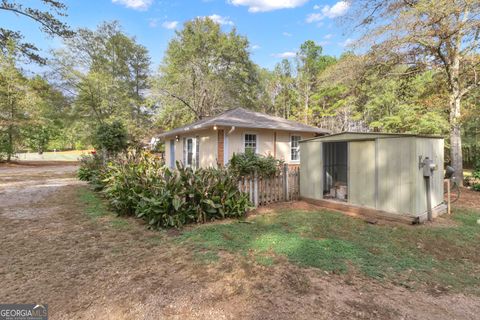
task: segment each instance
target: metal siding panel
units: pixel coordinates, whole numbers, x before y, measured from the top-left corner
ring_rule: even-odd
[[[423,214],[427,211],[426,198],[426,191],[425,180],[422,171],[418,166],[418,158],[419,156],[432,158],[439,170],[434,171],[431,183],[432,197],[432,208],[443,203],[443,181],[444,143],[443,139],[416,138],[416,147],[415,160],[417,164],[416,169],[416,174],[415,178],[417,185],[417,189],[415,195],[415,213],[417,216]]]
[[[349,178],[348,187],[348,202],[358,205],[375,208],[375,186],[376,182],[375,153],[375,141],[358,141],[358,142],[349,142],[349,156],[348,154],[349,169],[348,174]]]
[[[323,199],[322,170],[323,166],[322,161],[322,144],[317,142],[315,143],[302,143],[300,147],[301,156],[300,161],[300,195],[303,197],[315,199]]]
[[[412,190],[414,190],[415,181],[412,177],[410,169],[412,164],[411,158],[413,138],[378,139],[378,209],[393,213],[406,214],[412,212],[414,200],[412,197]]]

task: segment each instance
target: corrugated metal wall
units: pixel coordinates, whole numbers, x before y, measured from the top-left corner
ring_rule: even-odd
[[[358,141],[356,142],[349,142],[349,146],[348,150],[349,154],[348,190],[348,202],[355,204],[372,208],[376,208],[376,162],[375,158],[376,150],[376,141]]]
[[[433,174],[431,181],[432,191],[432,207],[439,206],[443,201],[443,161],[444,143],[443,139],[408,136],[368,136],[354,135],[355,139],[349,141],[348,182],[348,203],[374,208],[388,212],[420,216],[426,212],[426,188],[422,170],[419,166],[419,156],[432,158],[439,168]],[[333,137],[328,137],[302,142],[301,147],[302,156],[301,161],[300,196],[319,200],[323,198],[323,163],[322,142],[343,141],[347,138],[352,138],[353,135],[346,134]]]
[[[419,167],[413,156],[413,151],[415,138],[409,137],[404,138],[393,138],[377,139],[377,156],[378,196],[377,209],[385,211],[406,214],[410,214],[414,213],[414,194],[416,187],[415,182],[415,178],[412,174],[412,167]]]
[[[323,199],[323,176],[322,143],[314,141],[300,144],[301,161],[300,174],[300,195],[307,198],[316,199]]]
[[[434,171],[431,180],[432,203],[432,207],[440,205],[443,201],[443,183],[444,151],[444,141],[441,139],[437,139],[417,138],[415,145],[415,159],[418,164],[418,157],[421,156],[424,158],[428,156],[437,165],[438,170]],[[427,211],[426,190],[426,186],[422,171],[418,166],[414,168],[416,172],[415,176],[417,189],[415,195],[415,212],[419,215],[424,213]]]

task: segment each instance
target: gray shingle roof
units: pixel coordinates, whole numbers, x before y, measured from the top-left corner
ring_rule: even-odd
[[[215,126],[234,126],[240,128],[252,128],[263,129],[282,130],[294,132],[310,132],[322,134],[326,134],[330,131],[320,128],[306,125],[301,123],[270,115],[245,109],[241,107],[229,110],[217,116],[203,119],[188,125],[177,128],[159,135],[160,138],[176,134],[180,134],[209,128]]]

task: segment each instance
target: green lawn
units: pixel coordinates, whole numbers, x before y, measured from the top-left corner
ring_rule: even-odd
[[[257,216],[244,221],[231,220],[224,223],[215,223],[188,227],[182,231],[158,231],[158,236],[144,240],[158,246],[173,244],[188,248],[194,258],[200,263],[221,263],[221,252],[228,252],[249,263],[255,263],[274,268],[278,264],[287,262],[324,271],[328,273],[347,274],[389,282],[409,288],[428,287],[457,292],[480,294],[480,226],[477,222],[480,217],[480,212],[456,208],[451,221],[442,226],[374,225],[334,212],[324,210],[314,211],[301,211],[281,210],[273,214]],[[85,205],[86,214],[93,219],[107,219],[109,224],[120,232],[131,227],[129,223],[130,219],[116,216],[107,209],[103,200],[90,189],[82,188],[79,192],[79,197]]]
[[[447,227],[373,225],[337,213],[325,211],[310,212],[300,211],[282,211],[274,215],[257,216],[247,223],[232,222],[225,224],[203,225],[184,232],[177,240],[182,244],[191,246],[196,253],[201,252],[212,260],[221,250],[247,257],[251,256],[259,263],[269,266],[274,266],[276,262],[285,259],[300,266],[317,268],[328,272],[339,273],[353,273],[361,276],[379,279],[412,288],[421,285],[433,286],[455,291],[465,291],[480,294],[480,225],[476,223],[480,216],[479,212],[457,210],[454,218],[457,224]]]

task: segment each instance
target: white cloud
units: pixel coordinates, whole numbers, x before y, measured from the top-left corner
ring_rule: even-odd
[[[345,15],[348,10],[350,6],[350,3],[346,1],[339,1],[332,6],[326,5],[321,9],[321,13],[312,13],[307,15],[306,22],[309,23],[322,20],[325,18],[331,18],[331,19],[339,17]],[[320,9],[320,7],[318,6],[314,6],[314,9]]]
[[[272,54],[273,57],[278,58],[286,59],[295,57],[296,56],[296,52],[289,51],[285,52]]]
[[[350,6],[350,4],[346,1],[340,1],[331,7],[330,8],[327,4],[322,10],[322,12],[326,17],[331,18],[335,18],[344,15],[348,10]]]
[[[162,23],[162,27],[170,30],[173,29],[175,29],[178,25],[179,22],[177,21],[166,21]]]
[[[320,9],[321,7],[318,5],[314,5],[313,9],[316,10]]]
[[[344,46],[342,47],[347,47],[351,46],[354,42],[354,40],[350,38],[348,38],[344,41],[339,43],[339,45]]]
[[[287,37],[291,37],[293,35],[291,33],[287,32],[283,32],[282,35]]]
[[[251,48],[253,50],[257,50],[261,48],[261,46],[259,45],[252,45]]]
[[[313,14],[308,14],[306,20],[307,23],[311,23],[313,22],[322,20],[324,18],[323,14],[319,13],[311,13]]]
[[[323,37],[323,38],[328,40],[329,39],[330,39],[335,36],[332,34],[328,34]]]
[[[299,7],[310,0],[229,0],[229,4],[230,3],[236,6],[249,6],[248,12],[264,12],[276,10],[280,9],[293,8]]]
[[[221,16],[217,14],[212,14],[214,15],[207,16],[216,23],[220,24],[221,25],[229,25],[233,26],[234,25],[233,21],[231,21],[229,17],[227,17]]]
[[[112,3],[117,4],[123,5],[128,8],[134,9],[135,10],[144,11],[148,9],[152,4],[154,0],[112,0]]]

